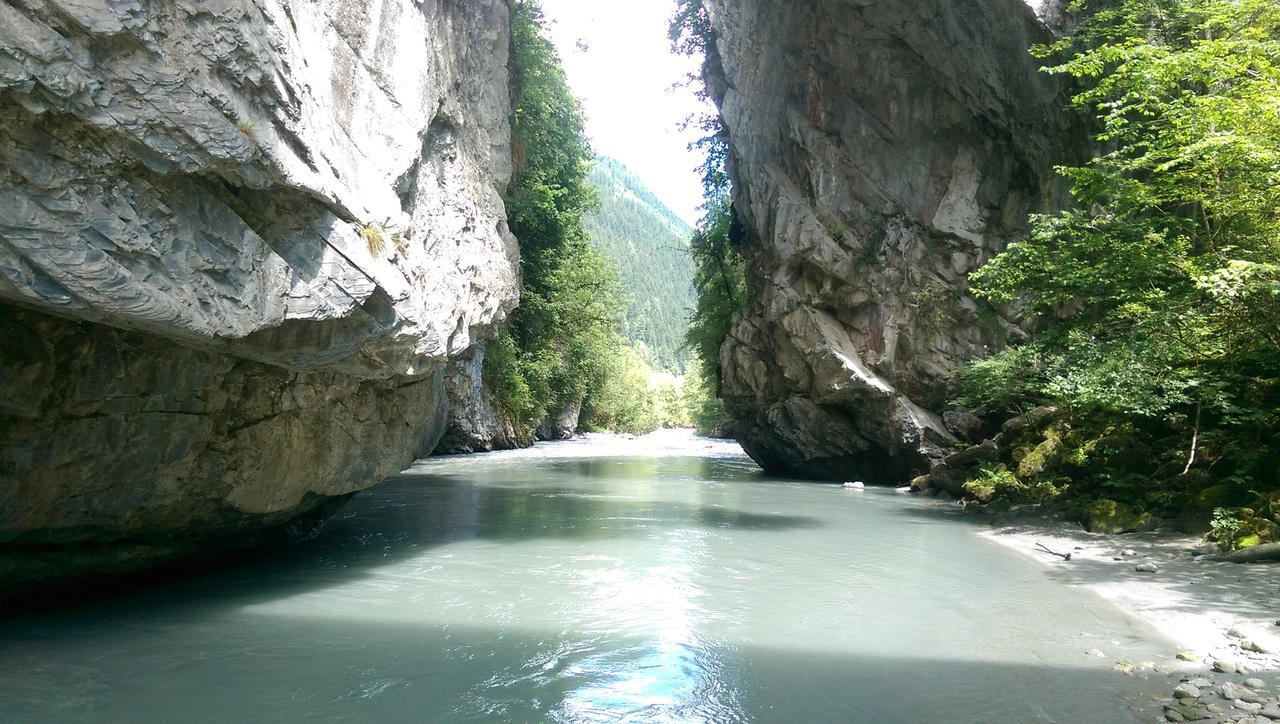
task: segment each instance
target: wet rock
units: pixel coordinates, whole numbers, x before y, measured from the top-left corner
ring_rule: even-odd
[[[1198,656],[1194,652],[1186,651],[1181,651],[1177,653],[1176,658],[1183,661],[1193,662],[1198,660]]]
[[[1247,678],[1242,681],[1242,685],[1251,689],[1263,689],[1266,685],[1263,680],[1255,677],[1256,678]]]
[[[1237,709],[1252,714],[1258,714],[1263,708],[1263,704],[1256,702],[1245,702],[1247,701],[1237,699],[1233,701],[1233,706]]]
[[[1144,562],[1136,565],[1134,569],[1136,572],[1143,573],[1157,573],[1159,570],[1158,566],[1154,563],[1150,562]]]
[[[1213,670],[1223,673],[1235,673],[1238,671],[1239,667],[1237,663],[1233,661],[1224,659],[1215,659],[1212,663]]]
[[[1268,704],[1261,709],[1258,713],[1262,716],[1272,720],[1280,720],[1280,706],[1273,704]]]
[[[1091,648],[1086,651],[1086,655],[1094,657],[1104,658],[1107,655],[1099,649],[1095,648]]]

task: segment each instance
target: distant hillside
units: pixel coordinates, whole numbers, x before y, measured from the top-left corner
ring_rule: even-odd
[[[589,176],[590,183],[597,189],[601,207],[599,213],[587,216],[586,225],[594,244],[618,265],[624,286],[630,296],[626,335],[634,342],[643,343],[650,364],[659,369],[680,373],[689,355],[681,348],[689,310],[693,304],[692,276],[693,268],[687,249],[692,230],[658,199],[617,160],[601,156]]]

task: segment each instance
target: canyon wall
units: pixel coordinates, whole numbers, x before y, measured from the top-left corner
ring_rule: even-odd
[[[503,0],[221,0],[159,3],[80,0],[16,0],[0,4],[0,575],[9,584],[85,570],[136,566],[211,546],[231,544],[393,475],[437,444],[448,404],[441,381],[444,367],[505,318],[519,296],[518,249],[507,228],[500,194],[511,174],[507,3]]]
[[[1041,73],[1027,49],[1052,37],[1046,22],[1059,16],[1049,2],[1034,9],[1017,0],[820,0],[779,4],[762,0],[706,0],[717,42],[707,67],[707,83],[730,135],[730,170],[748,267],[750,298],[722,348],[723,394],[745,448],[766,469],[781,473],[898,484],[926,469],[973,426],[969,416],[945,410],[949,374],[961,363],[1024,333],[1004,310],[990,308],[969,295],[967,275],[1026,231],[1028,214],[1058,207],[1066,192],[1051,167],[1071,157],[1087,134],[1060,110],[1064,95],[1055,80]]]

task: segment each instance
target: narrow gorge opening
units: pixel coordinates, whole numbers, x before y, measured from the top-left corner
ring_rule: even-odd
[[[515,176],[505,198],[512,231],[521,241],[523,284],[520,303],[497,338],[477,347],[469,363],[454,366],[446,375],[452,399],[449,428],[436,452],[457,453],[525,446],[535,440],[562,440],[582,431],[645,434],[660,428],[691,428],[726,434],[727,417],[717,399],[717,341],[704,343],[688,329],[702,298],[694,289],[708,286],[703,232],[694,235],[694,225],[708,226],[712,206],[723,216],[727,210],[727,188],[705,189],[701,170],[709,165],[703,145],[716,110],[702,89],[700,55],[676,50],[687,41],[675,29],[667,3],[635,3],[620,7],[573,0],[515,4],[511,63]]]

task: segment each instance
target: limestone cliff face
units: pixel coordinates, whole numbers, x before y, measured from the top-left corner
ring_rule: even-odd
[[[512,419],[485,381],[483,371],[486,345],[480,342],[466,358],[451,363],[445,372],[444,383],[449,402],[445,431],[435,450],[435,454],[462,454],[528,448],[538,441],[568,440],[577,433],[583,405],[581,400],[567,402],[555,409],[533,429],[529,430]]]
[[[518,296],[518,250],[506,227],[500,192],[509,179],[508,10],[504,0],[227,0],[153,3],[92,0],[21,0],[0,4],[0,515],[4,565],[38,567],[42,551],[104,549],[127,539],[143,559],[282,521],[393,474],[433,447],[443,430],[442,369],[510,311]]]
[[[529,434],[508,416],[484,380],[483,370],[486,345],[479,342],[468,357],[451,363],[445,374],[445,388],[449,402],[445,431],[435,450],[435,454],[463,454],[530,447],[534,443]]]
[[[947,375],[959,364],[1021,332],[998,311],[984,307],[967,294],[967,275],[1026,230],[1027,213],[1054,208],[1064,191],[1050,169],[1069,152],[1067,139],[1083,137],[1060,111],[1061,93],[1026,50],[1051,36],[1043,21],[1021,0],[825,0],[782,4],[763,0],[707,0],[719,41],[707,77],[729,132],[736,212],[744,228],[751,298],[722,349],[724,393],[746,451],[769,470],[891,483],[923,470],[955,441],[943,415]]]

